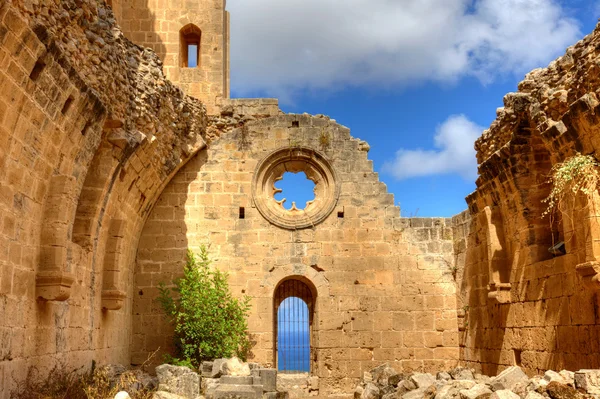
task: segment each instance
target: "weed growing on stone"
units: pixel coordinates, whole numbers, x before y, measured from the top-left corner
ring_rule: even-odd
[[[227,274],[211,268],[207,248],[202,246],[197,257],[189,250],[183,277],[174,281],[174,287],[168,288],[164,283],[160,285],[158,300],[168,320],[174,327],[174,342],[176,350],[175,358],[169,356],[165,359],[177,364],[186,363],[198,367],[201,361],[227,357],[237,356],[245,360],[250,347],[247,324],[250,307],[250,299],[247,295],[240,299],[234,298],[229,289]]]
[[[578,154],[563,161],[552,168],[549,183],[553,186],[549,196],[542,201],[548,205],[542,216],[551,215],[555,209],[562,210],[563,201],[567,195],[571,195],[575,196],[581,193],[589,197],[597,191],[600,174],[598,170],[599,164],[591,155],[584,155]]]

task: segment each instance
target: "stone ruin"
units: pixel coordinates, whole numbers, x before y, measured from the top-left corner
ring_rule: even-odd
[[[369,144],[350,135],[350,130],[324,115],[284,114],[274,99],[229,99],[229,19],[224,0],[181,2],[111,0],[3,0],[0,9],[0,398],[7,398],[16,381],[24,380],[32,366],[46,373],[58,364],[89,369],[92,363],[139,365],[155,350],[171,351],[171,333],[155,301],[159,283],[180,275],[187,250],[209,243],[215,266],[229,273],[233,293],[253,298],[249,327],[254,345],[250,361],[268,368],[277,368],[276,299],[295,294],[281,290],[293,281],[302,286],[310,313],[310,368],[308,389],[321,396],[350,395],[369,371],[385,363],[402,374],[448,371],[460,365],[491,376],[516,365],[530,376],[552,370],[600,369],[600,319],[598,313],[600,238],[597,192],[576,198],[551,224],[543,215],[551,167],[578,153],[600,156],[600,29],[593,32],[544,69],[533,70],[519,85],[519,92],[506,95],[496,120],[475,144],[479,168],[476,191],[467,197],[468,210],[452,218],[404,218],[368,159]],[[304,172],[315,184],[315,199],[302,210],[285,208],[274,197],[274,184],[286,172]],[[198,66],[190,67],[191,51],[197,51]],[[560,252],[548,249],[563,242]]]

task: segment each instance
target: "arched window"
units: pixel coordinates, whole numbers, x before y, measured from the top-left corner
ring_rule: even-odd
[[[310,372],[311,346],[311,329],[313,317],[314,301],[312,290],[302,281],[292,279],[283,281],[276,289],[274,298],[275,326],[275,361],[279,372],[288,373],[297,373]]]
[[[192,68],[197,67],[201,64],[200,63],[201,30],[196,26],[192,24],[188,24],[180,30],[180,67]]]

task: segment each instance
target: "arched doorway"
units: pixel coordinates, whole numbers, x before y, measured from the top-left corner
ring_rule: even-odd
[[[274,297],[274,323],[275,361],[278,371],[284,373],[297,373],[310,372],[311,366],[311,335],[314,306],[314,299],[313,290],[303,281],[296,279],[289,279],[280,283],[276,289]]]

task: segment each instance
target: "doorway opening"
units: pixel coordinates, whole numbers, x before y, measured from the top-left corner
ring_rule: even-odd
[[[274,299],[275,325],[275,361],[279,372],[286,373],[309,373],[311,366],[311,329],[313,317],[314,301],[311,289],[301,280],[284,280],[276,289]]]

